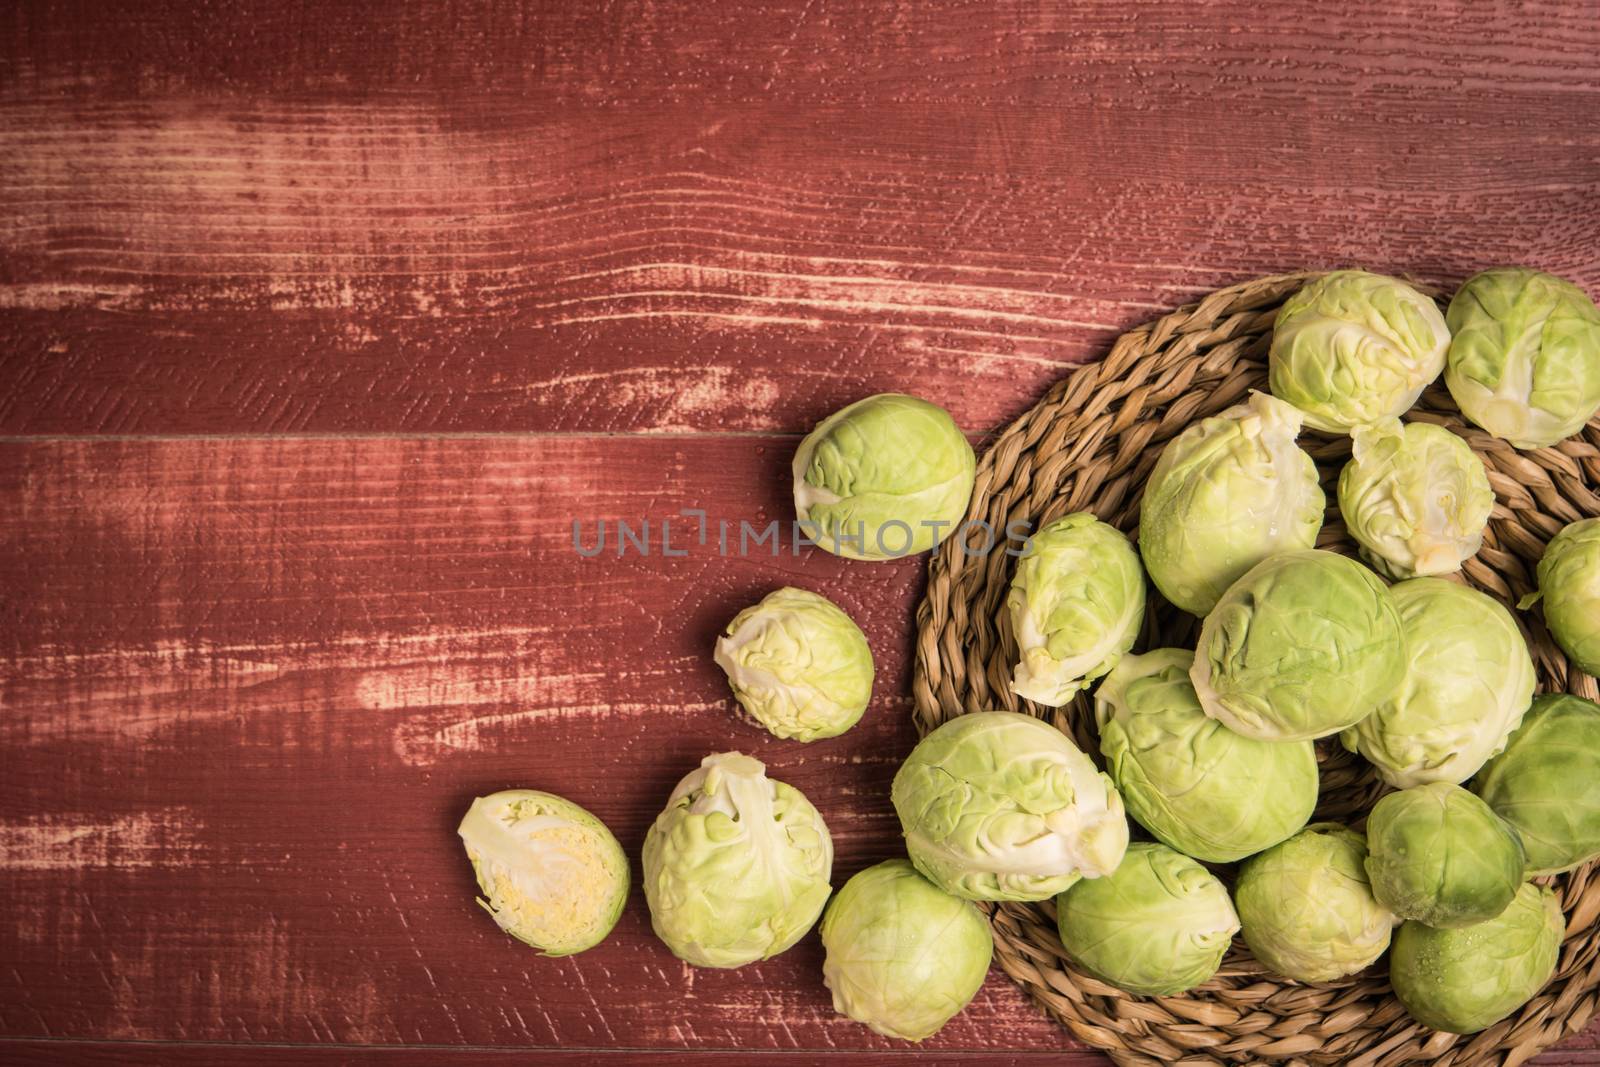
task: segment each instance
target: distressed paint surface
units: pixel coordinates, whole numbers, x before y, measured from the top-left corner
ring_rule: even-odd
[[[787,464],[799,431],[863,393],[905,388],[944,402],[975,436],[1024,410],[1070,365],[1098,356],[1116,333],[1215,286],[1282,269],[1357,264],[1448,284],[1496,262],[1529,262],[1600,290],[1600,24],[1582,2],[1495,7],[1429,0],[1324,5],[789,0],[746,10],[685,0],[149,3],[23,1],[0,13],[0,908],[0,1059],[17,1063],[483,1062],[537,1049],[542,1063],[627,1062],[669,1048],[683,1064],[803,1062],[853,1049],[855,1064],[899,1063],[907,1050],[832,1013],[814,934],[781,958],[733,973],[689,970],[654,941],[639,893],[604,946],[574,959],[546,960],[500,934],[478,910],[453,825],[474,795],[519,784],[561,791],[604,817],[633,856],[671,785],[709,750],[743,748],[818,803],[834,832],[841,880],[899,848],[887,783],[913,741],[906,690],[918,564],[853,565],[813,551],[726,559],[673,526],[683,557],[575,553],[570,520],[671,519],[696,506],[733,523],[789,519]],[[732,613],[782,583],[824,591],[864,625],[880,668],[872,708],[847,736],[806,746],[777,742],[737,718],[708,648]],[[934,1064],[1096,1063],[996,972],[970,1008],[927,1046]],[[1541,1063],[1598,1063],[1591,1032]]]
[[[166,1044],[152,1048],[122,1043],[54,1042],[15,1042],[8,1047],[8,1063],[32,1067],[121,1065],[133,1061],[157,1062],[175,1067],[210,1066],[224,1059],[232,1067],[254,1067],[258,1064],[356,1065],[382,1067],[433,1067],[437,1065],[526,1063],[529,1053],[520,1049],[467,1049],[439,1046],[418,1050],[398,1048],[352,1047],[333,1048],[306,1046],[263,1048],[244,1045]],[[1106,1061],[1090,1052],[992,1052],[976,1050],[918,1052],[915,1061],[919,1067],[1099,1067]],[[660,1062],[661,1054],[640,1050],[586,1050],[540,1051],[538,1067],[579,1067],[599,1061],[609,1065]],[[681,1067],[739,1067],[752,1061],[749,1051],[683,1052],[671,1055],[670,1062]],[[859,1052],[847,1054],[851,1067],[898,1067],[910,1059],[905,1052]],[[810,1067],[819,1061],[819,1053],[766,1052],[759,1059],[763,1067]],[[1540,1059],[1541,1067],[1556,1067],[1592,1061],[1569,1058]],[[828,1061],[844,1061],[846,1053],[827,1055]]]
[[[498,437],[434,440],[401,437],[20,441],[0,444],[0,586],[5,589],[0,731],[10,770],[0,787],[0,895],[10,902],[0,935],[0,1028],[10,1036],[506,1046],[748,1048],[894,1048],[831,1012],[816,937],[776,960],[734,973],[689,970],[655,942],[637,892],[616,934],[597,951],[548,961],[505,937],[471,904],[474,888],[453,828],[472,796],[521,783],[557,791],[591,807],[637,857],[646,828],[677,780],[711,750],[740,747],[822,807],[836,841],[838,879],[893,853],[898,830],[887,800],[889,777],[914,740],[908,717],[909,622],[921,576],[917,562],[857,565],[820,553],[719,557],[717,521],[764,523],[783,512],[791,438]],[[796,582],[824,591],[860,621],[875,648],[880,680],[866,719],[846,737],[803,747],[777,741],[739,719],[708,649],[733,613],[777,585]],[[999,974],[932,1048],[1064,1048],[1069,1044]],[[711,536],[672,535],[681,558],[577,554],[570,524],[627,516],[670,519],[687,506],[707,509]]]
[[[165,0],[151,6],[27,3],[12,8],[11,64],[0,65],[0,214],[0,433],[217,433],[303,431],[796,431],[865,391],[917,388],[948,399],[961,425],[978,430],[1018,414],[1069,365],[1096,356],[1116,333],[1198,293],[1271,270],[1358,264],[1449,283],[1487,265],[1525,260],[1597,285],[1600,25],[1580,2],[1486,15],[1479,4],[1358,2],[1330,11],[1264,14],[1257,4],[1121,4],[791,2],[736,17],[698,2],[426,3],[399,18],[385,5],[244,4],[225,14]]]

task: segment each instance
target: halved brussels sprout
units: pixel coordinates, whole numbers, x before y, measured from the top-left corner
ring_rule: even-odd
[[[1127,655],[1101,683],[1095,697],[1101,751],[1129,813],[1165,844],[1198,859],[1219,863],[1234,862],[1286,839],[1305,826],[1316,804],[1319,780],[1315,751],[1312,741],[1276,742],[1255,740],[1233,732],[1203,712],[1188,675],[1195,654],[1184,649],[1160,649],[1141,656]]]
[[[1052,522],[1035,534],[1019,561],[1006,600],[1020,654],[1011,689],[1018,695],[1046,706],[1062,706],[1090,682],[1108,673],[1135,642],[1144,616],[1145,596],[1144,576],[1137,553],[1124,534],[1087,513],[1075,513]]]
[[[611,932],[622,912],[629,886],[629,865],[620,844],[603,823],[585,809],[556,795],[529,789],[511,789],[475,799],[457,829],[484,897],[477,901],[505,932],[551,956],[566,956],[594,947]]]
[[[1396,578],[1453,573],[1479,550],[1495,499],[1483,462],[1463,439],[1442,426],[1388,420],[1353,431],[1353,458],[1343,469],[1338,486],[1338,504],[1349,531],[1361,546],[1363,556],[1380,571]]]
[[[907,850],[917,869],[946,891],[972,900],[1043,900],[1081,879],[1107,875],[1120,863],[1129,838],[1122,800],[1109,779],[1060,730],[1029,716],[1007,712],[982,712],[959,716],[926,735],[894,777],[891,797],[906,837]]]
[[[1313,547],[1324,519],[1325,501],[1314,462],[1295,443],[1304,416],[1295,407],[1263,393],[1252,393],[1248,402],[1191,425],[1166,445],[1145,486],[1139,530],[1139,551],[1153,582],[1173,605],[1201,617],[1210,611],[1227,587],[1260,561],[1281,551]]]
[[[1325,982],[1360,971],[1377,959],[1388,946],[1397,918],[1374,898],[1364,866],[1368,851],[1363,835],[1336,824],[1313,824],[1292,838],[1245,861],[1236,882],[1235,901],[1246,943],[1258,960],[1281,975],[1303,982]]]
[[[1576,433],[1600,410],[1600,310],[1583,290],[1555,276],[1524,268],[1495,268],[1470,277],[1450,302],[1446,318],[1453,335],[1444,380],[1465,417],[1489,432],[1525,450],[1552,445]]]
[[[1204,983],[1215,974],[1240,924],[1225,886],[1199,863],[1161,844],[1133,843],[1112,875],[1076,884],[1057,898],[1058,929],[1062,945],[1075,963],[1094,976],[1125,991],[1146,996],[1177,995]]]
[[[1432,300],[1398,279],[1346,269],[1310,281],[1284,303],[1277,317],[1269,353],[1269,378],[1271,393],[1305,411],[1307,424],[1325,432],[1346,433],[1359,426],[1401,415],[1413,406],[1423,391],[1443,370],[1450,338],[1444,317]]]
[[[1522,601],[1523,608],[1542,598],[1545,622],[1556,642],[1578,668],[1591,675],[1600,675],[1600,517],[1573,522],[1559,532],[1548,545],[1537,569],[1539,593]]]
[[[1472,783],[1472,789],[1517,830],[1526,851],[1529,874],[1544,875],[1571,870],[1600,855],[1600,705],[1570,694],[1547,694],[1536,697],[1518,729],[1512,734],[1503,751],[1488,762]]]
[[[645,893],[655,932],[679,958],[698,966],[730,968],[774,956],[788,949],[813,926],[829,896],[833,849],[828,830],[816,809],[792,786],[767,778],[762,762],[732,751],[711,755],[681,780],[647,834],[643,851]]]
[[[878,394],[853,403],[823,420],[802,442],[791,463],[797,515],[819,547],[846,558],[869,560],[896,558],[929,550],[939,538],[951,535],[964,516],[974,484],[976,456],[947,411],[922,399],[900,394]]]
[[[1394,693],[1404,676],[1407,651],[1399,617],[1384,582],[1361,564],[1326,550],[1304,550],[1276,555],[1259,564],[1232,585],[1203,623],[1191,677],[1205,713],[1250,738],[1286,741],[1312,739],[1337,732],[1360,721]]]
[[[735,616],[715,646],[714,660],[726,673],[736,698],[747,713],[777,737],[810,741],[839,735],[859,721],[870,700],[874,668],[866,637],[850,617],[825,597],[800,589],[785,586]]]
[[[1518,835],[1481,799],[1456,784],[1436,782],[1389,794],[1378,801],[1369,816],[1367,838],[1369,853],[1365,865],[1376,899],[1401,919],[1418,921],[1437,928],[1455,928],[1485,921],[1503,912],[1523,882],[1524,852]]]
[[[1506,1017],[1529,1001],[1553,977],[1566,923],[1553,891],[1530,882],[1518,890],[1511,904],[1496,917],[1474,925],[1453,929],[1438,929],[1413,921],[1404,923],[1395,936],[1390,962],[1390,979],[1397,997],[1412,1017],[1425,1026],[1459,1035],[1479,1032]]]
[[[1345,747],[1361,753],[1388,783],[1403,789],[1428,782],[1462,783],[1476,773],[1491,756],[1500,751],[1532,701],[1536,678],[1529,649],[1510,611],[1496,599],[1466,586],[1436,578],[1419,578],[1393,585],[1389,595],[1400,616],[1409,655],[1402,684],[1369,716],[1342,733]]]
[[[969,1003],[984,981],[992,954],[992,940],[987,920],[974,904],[944,892],[917,872],[907,860],[895,859],[870,867],[850,878],[829,903],[819,928],[825,952],[824,981],[832,993],[835,1010],[885,1036],[918,1042],[932,1035]]]

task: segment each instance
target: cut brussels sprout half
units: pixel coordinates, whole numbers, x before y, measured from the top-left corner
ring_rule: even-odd
[[[629,864],[617,840],[600,820],[580,806],[553,794],[529,789],[511,789],[475,799],[457,829],[483,894],[479,903],[505,932],[551,956],[566,956],[589,949],[604,939],[615,926],[628,895]]]

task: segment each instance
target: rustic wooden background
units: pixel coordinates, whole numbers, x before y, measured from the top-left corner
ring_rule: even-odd
[[[688,969],[654,940],[637,893],[612,939],[581,957],[549,961],[501,935],[479,910],[452,828],[473,795],[520,784],[564,793],[602,815],[633,854],[674,781],[710,750],[741,747],[816,801],[835,832],[840,878],[897,850],[887,782],[912,741],[906,688],[919,563],[851,564],[823,555],[581,559],[570,547],[571,520],[666,518],[693,506],[730,521],[789,518],[787,462],[800,433],[826,412],[872,391],[908,389],[945,404],[975,437],[1023,411],[1072,364],[1098,356],[1117,332],[1219,285],[1286,269],[1356,264],[1448,284],[1492,263],[1533,263],[1600,292],[1600,13],[1592,0],[1516,4],[1375,0],[1331,4],[869,0],[322,3],[86,0],[11,3],[0,17],[0,993],[0,1060],[19,1063],[451,1063],[538,1048],[552,1065],[671,1048],[678,1063],[813,1063],[824,1050],[858,1050],[854,1064],[899,1063],[905,1049],[831,1013],[814,935],[780,959],[731,973]],[[881,669],[872,710],[848,736],[801,747],[737,722],[709,645],[735,610],[783,582],[826,591],[865,625]],[[967,1012],[925,1047],[972,1064],[1097,1063],[996,972]],[[1589,1033],[1543,1063],[1600,1063]]]

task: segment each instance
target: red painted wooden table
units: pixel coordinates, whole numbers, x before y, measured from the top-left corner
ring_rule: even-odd
[[[751,751],[818,804],[834,830],[841,876],[897,851],[887,782],[912,741],[907,684],[920,563],[852,564],[812,551],[721,557],[714,539],[674,557],[575,553],[572,520],[664,520],[692,507],[733,523],[789,518],[787,463],[800,433],[828,411],[875,390],[911,390],[945,404],[978,437],[1024,410],[1073,363],[1097,357],[1119,331],[1219,285],[1286,269],[1356,264],[1449,284],[1491,263],[1532,263],[1600,291],[1600,22],[1589,0],[1510,5],[1391,0],[1329,4],[794,0],[761,6],[651,0],[350,2],[15,2],[0,17],[0,1014],[0,1061],[28,1063],[354,1063],[579,1062],[673,1049],[678,1063],[901,1062],[908,1049],[832,1014],[814,935],[777,960],[729,973],[687,968],[653,939],[637,892],[613,937],[587,955],[550,961],[500,934],[479,910],[453,827],[473,795],[520,784],[562,792],[603,816],[633,854],[675,780],[713,749]],[[778,742],[736,720],[709,646],[735,609],[791,581],[827,592],[864,624],[881,666],[874,704],[855,731],[811,746]],[[923,1049],[978,1065],[1096,1062],[996,972],[968,1010]],[[1589,1033],[1543,1063],[1600,1063]]]

